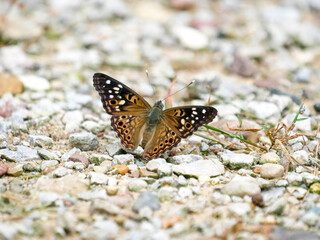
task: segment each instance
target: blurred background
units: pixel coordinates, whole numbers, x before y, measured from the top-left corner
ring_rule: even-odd
[[[164,0],[160,1],[120,0],[116,1],[110,0],[69,1],[61,0],[29,0],[25,1],[5,0],[0,2],[0,75],[1,86],[0,94],[22,91],[20,81],[27,89],[32,77],[43,80],[44,88],[68,90],[68,86],[79,88],[81,84],[91,85],[93,73],[98,71],[106,73],[140,90],[143,96],[154,96],[153,90],[145,74],[145,69],[149,71],[151,83],[156,85],[158,90],[163,89],[164,93],[157,93],[157,98],[162,97],[168,89],[173,78],[177,76],[177,90],[195,78],[199,87],[207,93],[208,85],[215,95],[230,100],[237,96],[241,98],[256,98],[260,94],[256,87],[267,89],[269,93],[289,96],[295,103],[300,104],[302,100],[313,110],[313,104],[320,111],[318,102],[320,85],[319,76],[320,41],[319,20],[320,2],[316,0],[246,1],[228,0],[224,1],[194,0]],[[9,76],[4,74],[10,74],[10,79],[17,78],[16,86],[4,88],[3,84]],[[207,99],[208,95],[203,93],[202,98],[197,91],[193,97]],[[186,97],[184,90],[176,98]]]
[[[76,0],[0,0],[0,239],[137,239],[271,239],[269,233],[274,230],[277,239],[319,239],[319,200],[320,186],[319,171],[320,75],[320,0]],[[105,113],[98,95],[91,84],[94,72],[103,72],[125,83],[152,103],[157,99],[163,99],[172,86],[172,92],[181,89],[192,80],[197,80],[194,84],[173,96],[167,105],[178,106],[190,104],[211,105],[218,109],[218,115],[210,125],[217,130],[195,133],[158,161],[146,162],[141,157],[143,150],[140,146],[133,154],[123,151],[118,137],[110,125],[110,116]],[[289,132],[284,125],[278,132],[273,129],[280,121],[288,125],[295,121],[295,129]],[[231,137],[221,134],[221,130],[234,133]],[[251,146],[238,140],[240,135],[242,140],[250,140]],[[299,165],[291,161],[295,157]]]

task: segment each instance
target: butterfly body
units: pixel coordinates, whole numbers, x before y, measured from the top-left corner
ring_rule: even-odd
[[[112,115],[111,120],[111,125],[118,135],[123,145],[127,148],[132,149],[136,149],[142,141],[142,145],[144,149],[143,157],[149,160],[157,157],[164,152],[171,149],[179,143],[181,139],[189,136],[202,125],[212,121],[218,112],[215,108],[207,106],[187,106],[171,108],[163,110],[164,106],[161,100],[156,102],[153,107],[137,93],[125,85],[110,76],[100,73],[95,73],[93,78],[94,86],[100,95],[103,106],[107,113]]]
[[[163,105],[161,101],[159,101],[154,104],[154,106],[150,109],[150,113],[148,115],[148,119],[147,124],[150,126],[154,126],[160,122],[162,118],[163,109]]]

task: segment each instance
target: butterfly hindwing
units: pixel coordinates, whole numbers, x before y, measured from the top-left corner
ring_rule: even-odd
[[[185,106],[181,107],[176,107],[164,110],[163,115],[163,119],[172,130],[175,131],[178,136],[185,138],[192,134],[195,131],[202,125],[210,122],[214,119],[217,114],[217,110],[215,108],[208,106]]]
[[[161,122],[157,124],[153,130],[153,132],[144,149],[143,157],[148,160],[154,159],[155,158],[166,151],[171,149],[177,145],[181,140],[181,136],[180,138],[164,121],[161,121]]]
[[[141,96],[131,89],[125,85],[113,78],[107,75],[100,73],[95,73],[93,77],[93,85],[100,95],[103,106],[107,113],[113,115],[138,115],[142,112],[145,112],[151,108],[151,107]]]
[[[140,143],[142,138],[142,135],[144,131],[146,121],[146,117],[143,115],[135,115],[137,116],[129,115],[120,115],[118,116],[116,115],[111,117],[111,124],[113,128],[117,133],[119,138],[120,138],[122,144],[127,148],[132,149],[136,149]]]

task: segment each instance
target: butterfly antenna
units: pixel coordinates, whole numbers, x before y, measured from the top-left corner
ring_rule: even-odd
[[[177,93],[187,88],[194,83],[195,83],[195,80],[192,80],[191,82],[179,90],[173,93],[166,96],[162,101],[163,101]]]
[[[211,99],[212,89],[208,83],[207,86],[206,86],[209,92],[209,96],[208,100],[207,105],[210,106]]]
[[[151,84],[151,80],[149,76],[149,72],[147,68],[145,71],[148,81],[151,86],[153,90],[153,93],[155,93],[155,89],[152,83]]]

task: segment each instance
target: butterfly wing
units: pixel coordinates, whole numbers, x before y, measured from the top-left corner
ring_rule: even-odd
[[[127,86],[123,84],[115,79],[109,76],[102,73],[95,73],[93,77],[93,84],[95,88],[99,94],[104,108],[108,114],[115,115],[139,115],[143,112],[145,112],[151,108],[148,102],[144,100],[141,96]]]
[[[123,145],[127,148],[136,149],[141,141],[142,135],[146,124],[148,111],[151,107],[140,95],[125,85],[110,76],[100,73],[95,73],[93,77],[93,85],[100,95],[103,106],[107,113],[112,115],[111,122],[112,127],[117,133]]]
[[[163,113],[163,118],[166,123],[176,134],[182,138],[186,138],[199,128],[201,126],[210,122],[214,119],[217,114],[217,110],[215,108],[208,106],[184,106],[182,107],[177,107],[166,109]]]
[[[171,149],[177,145],[181,140],[181,138],[185,138],[189,136],[201,126],[212,121],[217,114],[217,110],[213,107],[201,106],[186,106],[182,107],[171,108],[164,111],[162,121],[155,126],[151,135],[146,144],[144,152],[143,157],[148,160],[155,158],[164,152]]]
[[[159,122],[154,128],[150,138],[147,142],[144,149],[143,158],[150,160],[155,158],[166,151],[171,149],[175,146],[181,141],[181,137],[180,137],[163,121]]]
[[[118,116],[116,115],[111,117],[111,124],[113,128],[117,133],[117,134],[120,139],[122,144],[127,148],[132,149],[136,149],[139,145],[141,141],[142,137],[146,124],[146,117],[143,115],[135,115],[137,116],[130,115],[126,115]]]

